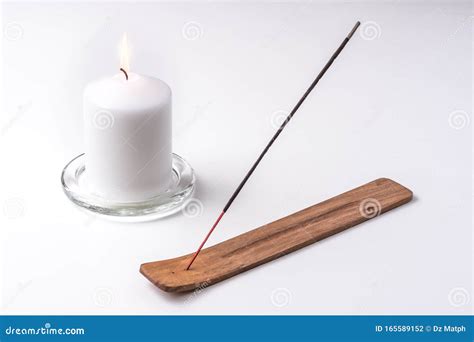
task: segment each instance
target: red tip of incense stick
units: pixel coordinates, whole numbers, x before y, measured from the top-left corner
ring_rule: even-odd
[[[214,230],[223,216],[225,212],[223,210],[215,222],[211,229],[208,233],[205,238],[202,242],[198,249],[195,253],[191,261],[187,267],[186,270],[189,270],[191,266],[203,247]]]
[[[195,253],[186,270],[189,270],[192,264],[214,230],[224,214],[229,208],[244,186],[269,149],[305,100],[310,93],[344,48],[355,32],[360,25],[358,20],[352,29],[343,41],[317,76],[316,78],[289,114],[286,119],[281,125],[250,169],[245,176],[225,206],[222,212]]]

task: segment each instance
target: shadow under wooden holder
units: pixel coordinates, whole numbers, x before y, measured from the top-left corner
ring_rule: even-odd
[[[176,258],[141,264],[140,272],[150,281],[162,290],[169,292],[183,292],[209,286],[304,247],[318,241],[347,229],[386,212],[410,201],[413,195],[410,190],[389,179],[381,178],[283,218],[235,237],[203,250],[189,271],[185,270],[193,253]]]

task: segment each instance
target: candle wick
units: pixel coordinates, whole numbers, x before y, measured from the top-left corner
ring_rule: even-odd
[[[122,68],[120,68],[120,72],[121,70],[125,75],[127,81],[129,77],[128,76],[127,72]]]

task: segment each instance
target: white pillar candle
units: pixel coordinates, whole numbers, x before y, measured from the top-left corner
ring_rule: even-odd
[[[171,89],[165,82],[155,78],[129,73],[127,81],[125,73],[121,72],[115,76],[99,80],[88,85],[84,92],[85,165],[85,182],[90,191],[106,199],[124,202],[130,202],[146,200],[167,190],[171,182],[172,168],[172,144]]]

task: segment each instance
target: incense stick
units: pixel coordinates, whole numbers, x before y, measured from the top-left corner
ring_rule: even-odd
[[[278,129],[245,176],[230,198],[222,211],[206,236],[193,256],[186,269],[188,271],[196,258],[224,215],[230,207],[250,177],[272,145],[310,93],[332,64],[346,45],[360,25],[358,20],[355,25],[323,68],[298,102]]]

